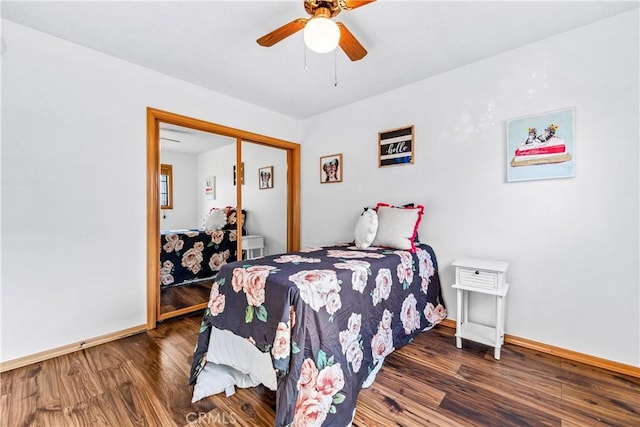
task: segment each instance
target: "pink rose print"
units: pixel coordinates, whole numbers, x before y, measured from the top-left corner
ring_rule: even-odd
[[[283,322],[279,322],[276,332],[276,334],[271,352],[274,359],[284,359],[290,356],[290,337],[291,336],[289,326]]]
[[[291,329],[295,326],[296,320],[296,315],[295,310],[293,305],[290,306],[289,317],[289,321]]]
[[[354,372],[358,372],[361,366],[363,359],[363,352],[359,341],[352,341],[347,349],[345,353],[348,362],[351,363]]]
[[[400,316],[406,334],[408,335],[420,327],[420,315],[416,308],[417,302],[413,294],[409,294],[403,302],[401,311]]]
[[[184,241],[180,239],[178,235],[174,234],[167,234],[166,237],[166,242],[163,246],[164,251],[168,253],[175,251],[180,251],[183,247]]]
[[[346,259],[353,258],[364,258],[368,256],[368,253],[359,251],[341,250],[331,249],[327,251],[327,256],[330,257]]]
[[[418,260],[418,266],[419,276],[427,279],[427,283],[429,282],[431,277],[435,274],[435,269],[430,255],[428,251],[417,247],[416,253]]]
[[[392,338],[390,330],[379,328],[378,332],[372,339],[371,345],[372,351],[372,355],[374,363],[378,363],[379,361],[383,359],[394,350]]]
[[[162,265],[160,269],[160,280],[162,285],[168,285],[174,283],[174,277],[170,274],[174,267],[174,264],[170,261],[166,260]]]
[[[352,270],[352,288],[358,292],[363,293],[367,283],[368,277],[370,273],[370,263],[365,261],[359,260],[349,260],[342,263],[338,263],[334,264],[334,267],[342,269],[347,269]]]
[[[301,297],[316,313],[322,307],[326,305],[329,300],[331,294],[331,307],[327,307],[327,311],[332,310],[329,314],[333,314],[341,305],[339,293],[340,287],[337,278],[336,272],[332,270],[304,270],[288,277],[299,288]]]
[[[372,294],[374,307],[383,300],[387,300],[391,292],[392,278],[390,269],[386,268],[379,269],[375,280],[376,286]]]
[[[421,282],[421,288],[423,293],[426,294],[428,293],[429,285],[430,281],[429,278],[425,277],[422,277]]]
[[[244,291],[246,295],[248,304],[251,306],[258,307],[264,303],[265,297],[265,287],[267,278],[271,271],[277,268],[270,266],[256,265],[248,268],[235,268],[233,272],[232,282],[232,286],[235,292]]]
[[[385,309],[383,313],[383,316],[381,322],[381,326],[386,329],[390,329],[393,315],[390,311]]]
[[[341,345],[342,353],[346,355],[347,361],[351,365],[353,372],[358,372],[362,363],[363,356],[362,345],[362,339],[360,335],[361,323],[362,315],[358,313],[352,313],[348,321],[348,329],[339,332],[339,338]]]
[[[303,257],[299,255],[283,255],[273,260],[274,262],[283,263],[318,263],[322,260],[315,258]]]
[[[344,375],[339,364],[329,364],[319,371],[312,359],[306,358],[302,365],[300,377],[297,384],[298,394],[292,426],[301,427],[320,427],[325,420],[329,412],[335,412],[334,401],[334,397],[338,396],[341,398],[337,402],[344,400],[344,397],[338,393],[344,386]],[[327,360],[326,355],[321,349],[318,356],[319,363],[325,363]]]
[[[339,293],[335,292],[332,292],[327,295],[326,309],[328,313],[328,314],[332,315],[336,313],[341,307],[342,306],[341,299]]]
[[[331,397],[344,387],[344,377],[339,362],[332,365],[327,367],[326,367],[318,373],[316,388],[320,394],[327,397]]]
[[[204,246],[203,246],[202,242],[197,242],[193,247],[185,252],[182,258],[182,266],[186,268],[193,273],[196,274],[200,271],[202,267],[201,264],[203,260],[202,250]]]
[[[377,363],[393,351],[394,351],[393,340],[391,327],[392,313],[385,309],[383,313],[383,316],[379,325],[377,333],[373,337],[371,343],[373,362]]]
[[[424,310],[424,314],[426,319],[433,325],[437,324],[446,318],[446,309],[440,304],[435,308],[432,303],[427,303],[427,304]]]
[[[220,244],[222,241],[224,237],[224,231],[222,230],[214,230],[211,234],[211,241],[215,244]]]
[[[209,266],[212,271],[218,271],[221,267],[222,265],[226,264],[226,259],[228,258],[228,254],[225,258],[225,253],[229,254],[227,250],[223,253],[214,253],[210,258],[209,262]]]
[[[320,394],[314,391],[313,393],[304,393],[300,392],[296,405],[294,419],[291,427],[312,427],[321,426],[328,413],[328,407],[323,400]]]
[[[244,283],[245,269],[241,268],[235,268],[233,271],[232,281],[232,285],[233,289],[236,293],[243,289]]]
[[[223,312],[225,307],[225,295],[219,293],[219,286],[217,282],[214,282],[212,286],[210,295],[210,299],[208,303],[208,307],[210,310],[212,316],[216,316]]]
[[[315,387],[315,385],[318,373],[315,363],[312,359],[308,358],[303,362],[301,369],[300,377],[298,381],[298,389],[303,388],[311,387]]]

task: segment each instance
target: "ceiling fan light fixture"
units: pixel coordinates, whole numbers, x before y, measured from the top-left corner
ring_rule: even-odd
[[[340,37],[340,30],[334,21],[325,17],[314,17],[307,22],[304,28],[304,40],[307,47],[311,50],[318,53],[326,53],[335,50],[338,45]]]

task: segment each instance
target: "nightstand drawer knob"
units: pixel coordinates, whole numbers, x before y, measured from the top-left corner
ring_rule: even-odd
[[[479,275],[480,273],[477,269],[475,272],[476,275]]]

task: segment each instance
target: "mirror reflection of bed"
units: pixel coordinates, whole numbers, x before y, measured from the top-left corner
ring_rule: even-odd
[[[160,163],[172,166],[172,190],[173,202],[170,209],[160,208],[160,316],[179,311],[208,301],[212,280],[221,264],[241,259],[237,249],[237,184],[242,185],[242,206],[245,219],[241,233],[248,238],[242,242],[248,249],[241,252],[242,259],[256,256],[285,252],[287,248],[287,153],[283,150],[242,140],[242,173],[236,175],[236,139],[184,127],[160,123]],[[260,187],[259,168],[274,167],[274,187],[266,189]]]

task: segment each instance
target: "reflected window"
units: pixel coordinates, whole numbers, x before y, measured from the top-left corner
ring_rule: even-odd
[[[160,209],[173,209],[172,193],[173,195],[172,186],[172,165],[166,164],[160,164],[160,183],[159,187],[160,195]]]

